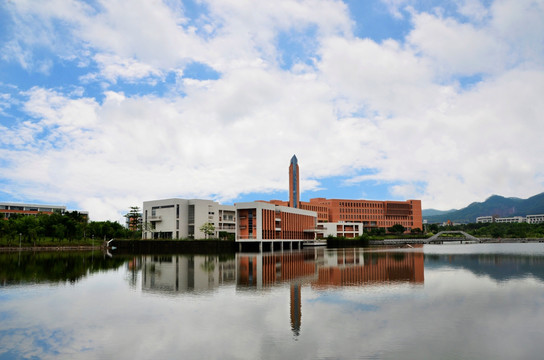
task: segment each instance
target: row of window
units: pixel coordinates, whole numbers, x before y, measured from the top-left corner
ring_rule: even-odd
[[[373,208],[383,208],[383,203],[378,203],[358,202],[341,202],[340,201],[339,206],[348,207],[354,207]]]
[[[379,214],[383,214],[383,210],[379,209],[356,208],[341,208],[339,209],[340,213],[366,213]]]

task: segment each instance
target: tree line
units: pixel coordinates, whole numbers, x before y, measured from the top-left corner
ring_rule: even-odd
[[[91,242],[94,240],[99,241],[112,238],[137,238],[141,237],[141,232],[128,229],[117,222],[107,221],[88,221],[87,216],[76,211],[71,212],[46,214],[40,214],[33,216],[13,214],[8,218],[4,219],[0,219],[0,239],[4,245],[12,245],[20,241],[24,244],[38,244],[46,242],[57,242],[66,241],[71,242],[85,240]]]

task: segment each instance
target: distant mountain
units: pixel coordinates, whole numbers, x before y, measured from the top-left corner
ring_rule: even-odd
[[[423,209],[422,212],[423,217],[431,216],[442,215],[456,211],[456,209],[446,210],[427,209]]]
[[[507,198],[497,195],[493,195],[483,202],[475,202],[464,208],[459,210],[449,211],[439,214],[426,215],[427,210],[423,210],[423,219],[430,223],[441,223],[449,220],[460,223],[471,223],[476,222],[476,218],[480,216],[496,216],[501,217],[522,216],[540,214],[544,214],[544,192],[527,199],[511,198]],[[436,210],[430,209],[431,212]]]

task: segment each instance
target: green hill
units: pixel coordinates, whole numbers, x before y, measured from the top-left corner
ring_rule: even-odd
[[[529,215],[544,214],[544,192],[526,199],[512,198],[507,198],[497,195],[493,195],[483,202],[475,202],[462,209],[435,215],[423,215],[423,219],[430,223],[441,223],[449,220],[460,223],[471,223],[476,222],[476,218],[480,216],[496,216],[500,217],[523,216]]]
[[[451,212],[456,211],[456,209],[446,210],[428,209],[423,209],[422,212],[422,216],[424,217],[440,215],[444,215]]]

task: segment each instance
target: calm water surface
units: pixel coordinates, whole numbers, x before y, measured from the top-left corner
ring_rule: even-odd
[[[320,249],[269,254],[115,256],[111,258],[100,253],[0,254],[0,359],[157,359],[174,358],[197,359],[541,359],[544,355],[544,244],[467,244],[461,245],[427,245],[422,248],[372,251],[368,249]]]

